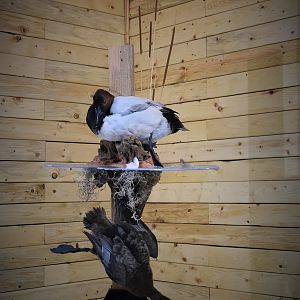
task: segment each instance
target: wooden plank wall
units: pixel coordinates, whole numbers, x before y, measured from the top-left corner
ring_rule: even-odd
[[[94,256],[89,254],[57,255],[51,253],[50,248],[61,242],[79,242],[83,245],[89,245],[83,237],[81,222],[84,213],[93,206],[99,205],[100,198],[88,203],[80,201],[77,184],[74,180],[79,175],[73,170],[53,170],[44,167],[45,162],[72,161],[90,161],[97,152],[98,139],[94,137],[85,124],[85,115],[93,93],[99,87],[108,87],[108,47],[124,43],[124,1],[112,0],[99,1],[87,0],[11,0],[2,0],[0,4],[0,135],[0,241],[0,299],[30,300],[39,299],[102,299],[111,284],[101,266]],[[105,194],[101,201],[108,201],[110,196]]]
[[[145,220],[153,222],[152,227],[159,239],[159,259],[153,263],[157,286],[173,299],[232,300],[300,299],[300,192],[300,153],[299,46],[299,1],[295,0],[238,0],[184,0],[158,0],[158,17],[153,37],[155,52],[155,68],[151,74],[151,62],[148,51],[149,43],[149,23],[154,21],[155,0],[132,0],[130,10],[130,30],[131,42],[135,47],[136,94],[149,98],[150,75],[157,84],[156,99],[179,112],[181,117],[189,131],[165,138],[157,148],[163,163],[175,163],[181,160],[191,163],[212,163],[220,166],[219,172],[200,172],[166,173],[152,194],[145,215]],[[165,88],[161,88],[171,37],[174,24],[176,28],[174,44]],[[142,16],[142,36],[143,54],[139,53],[138,9],[140,5]]]

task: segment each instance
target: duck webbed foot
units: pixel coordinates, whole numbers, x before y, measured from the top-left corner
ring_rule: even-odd
[[[154,150],[154,147],[156,147],[156,143],[153,143],[152,137],[152,133],[151,132],[148,142],[149,151],[150,153],[155,167],[156,166],[163,167],[163,166],[159,160],[157,155]]]
[[[64,254],[70,253],[85,252],[92,252],[92,249],[90,248],[81,248],[77,245],[79,244],[77,242],[75,247],[71,245],[67,244],[60,244],[59,246],[50,249],[53,253]]]

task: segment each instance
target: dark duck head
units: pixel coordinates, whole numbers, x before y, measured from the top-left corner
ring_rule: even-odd
[[[143,224],[140,226],[127,223],[123,221],[117,224],[112,223],[107,219],[104,208],[95,208],[89,211],[84,219],[84,226],[92,232],[85,232],[93,246],[92,252],[97,255],[103,264],[108,275],[113,281],[137,297],[149,297],[154,300],[169,300],[153,287],[153,276],[149,261],[149,239],[146,242],[142,234],[151,234],[144,231],[150,228],[143,228]],[[156,239],[152,243],[157,245]]]
[[[110,109],[112,105],[114,98],[114,96],[107,91],[102,89],[98,89],[94,95],[93,98],[93,104],[89,107],[86,118],[86,121],[89,127],[94,134],[98,135],[103,123],[103,119],[108,115],[110,114]]]

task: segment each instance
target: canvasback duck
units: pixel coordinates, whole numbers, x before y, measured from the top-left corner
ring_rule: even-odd
[[[136,136],[142,143],[147,145],[155,165],[162,166],[158,160],[153,149],[153,145],[159,140],[167,135],[175,133],[181,130],[187,130],[178,118],[176,111],[166,107],[160,103],[147,99],[131,96],[119,96],[115,97],[107,91],[99,88],[93,96],[93,104],[89,107],[86,118],[87,123],[92,132],[104,140],[117,142],[122,140],[128,136]]]

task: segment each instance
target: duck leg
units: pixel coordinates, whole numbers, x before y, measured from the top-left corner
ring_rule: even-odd
[[[152,139],[152,134],[151,132],[148,143],[149,151],[151,155],[154,165],[155,166],[163,167],[163,166],[159,160],[156,153],[155,153],[154,149],[154,145]]]

